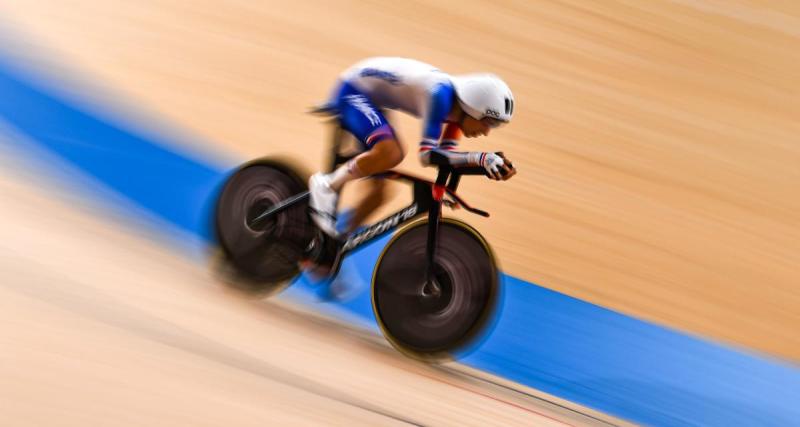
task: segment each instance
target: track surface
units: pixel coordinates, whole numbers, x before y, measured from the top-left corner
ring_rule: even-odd
[[[495,133],[489,142],[466,146],[501,148],[519,164],[520,176],[507,183],[467,182],[463,191],[475,205],[492,208],[492,221],[469,218],[495,246],[507,273],[627,314],[800,361],[800,293],[797,288],[800,259],[800,150],[797,143],[800,112],[800,10],[795,2],[689,1],[540,2],[346,2],[334,6],[327,2],[195,2],[145,1],[119,4],[94,0],[62,1],[1,1],[4,18],[26,46],[44,47],[78,69],[82,78],[108,89],[103,104],[125,102],[179,124],[245,159],[277,152],[297,155],[313,169],[321,165],[325,129],[304,110],[326,96],[339,70],[368,55],[393,54],[418,57],[453,73],[487,69],[505,76],[519,99],[516,123]],[[413,123],[401,117],[400,134],[412,148],[418,131]],[[408,156],[404,168],[417,169],[415,156]]]
[[[58,187],[59,192],[45,193],[30,183],[42,184],[32,173],[4,174],[0,180],[0,272],[0,344],[5,350],[0,358],[0,409],[8,425],[308,425],[600,425],[619,424],[603,416],[579,414],[574,405],[564,406],[496,384],[456,366],[435,369],[410,362],[377,340],[287,306],[246,301],[223,292],[202,266],[174,256],[167,247],[151,244],[155,236],[133,236],[130,221],[98,221],[95,214],[114,215],[102,206],[68,196],[69,187]],[[3,155],[4,171],[27,162],[22,157]]]
[[[464,189],[473,204],[492,208],[492,222],[471,219],[495,245],[507,272],[581,298],[646,319],[800,361],[800,294],[797,290],[800,243],[798,126],[800,74],[800,11],[792,1],[757,6],[744,2],[616,2],[486,3],[355,3],[331,9],[328,3],[197,2],[190,7],[182,3],[146,1],[122,5],[82,0],[74,2],[2,1],[0,23],[25,46],[59,54],[45,62],[66,62],[80,76],[64,75],[103,88],[102,104],[128,103],[188,129],[217,144],[192,149],[222,149],[244,159],[278,151],[304,158],[312,169],[321,163],[324,128],[301,112],[324,96],[337,73],[356,59],[381,53],[414,56],[453,72],[489,69],[507,77],[518,98],[518,120],[491,137],[491,146],[511,154],[523,173],[508,184],[468,183]],[[535,407],[532,399],[421,368],[346,333],[283,309],[245,302],[222,294],[202,270],[143,240],[66,206],[83,204],[67,200],[53,201],[38,189],[6,176],[2,183],[2,263],[3,345],[9,349],[0,372],[6,384],[20,384],[2,389],[0,410],[23,423],[76,424],[127,419],[133,424],[238,425],[272,420],[276,422],[474,424],[546,423],[550,415],[568,423],[597,422],[566,411]],[[412,148],[418,132],[412,123],[400,118],[401,134]],[[56,221],[42,212],[63,212]],[[416,169],[412,155],[403,167]]]

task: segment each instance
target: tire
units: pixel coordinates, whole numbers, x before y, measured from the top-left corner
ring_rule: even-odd
[[[373,274],[372,289],[373,310],[384,335],[394,347],[409,356],[429,362],[453,358],[456,352],[470,344],[479,335],[496,306],[499,283],[497,264],[489,245],[477,231],[465,223],[454,219],[445,218],[440,221],[436,261],[436,276],[442,290],[440,295],[422,295],[425,275],[428,222],[424,218],[400,230],[386,246],[377,263]]]
[[[307,213],[308,203],[303,201],[283,211],[257,228],[249,227],[248,221],[267,208],[287,198],[308,190],[305,180],[290,167],[280,162],[263,159],[244,165],[229,178],[219,196],[215,217],[217,237],[223,256],[225,275],[230,278],[229,284],[240,290],[261,295],[274,293],[284,289],[300,272],[298,263],[306,246],[316,231]]]

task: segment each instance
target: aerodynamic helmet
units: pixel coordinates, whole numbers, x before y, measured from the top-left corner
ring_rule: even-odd
[[[510,122],[513,115],[514,105],[514,100],[511,90],[505,82],[494,74],[482,73],[455,76],[451,78],[458,101],[463,110],[470,116],[478,120],[488,117],[505,123]]]

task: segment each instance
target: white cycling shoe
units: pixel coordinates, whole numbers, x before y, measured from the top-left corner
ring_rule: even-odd
[[[339,194],[331,188],[327,177],[323,173],[318,173],[311,176],[309,180],[310,199],[309,204],[311,211],[311,217],[319,228],[327,234],[333,237],[337,237],[336,224],[336,210]]]

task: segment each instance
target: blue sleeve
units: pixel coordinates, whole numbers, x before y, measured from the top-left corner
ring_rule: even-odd
[[[423,142],[432,143],[437,144],[442,132],[442,126],[446,119],[452,108],[455,97],[454,90],[451,84],[447,83],[436,85],[431,92],[430,105],[424,124]]]

